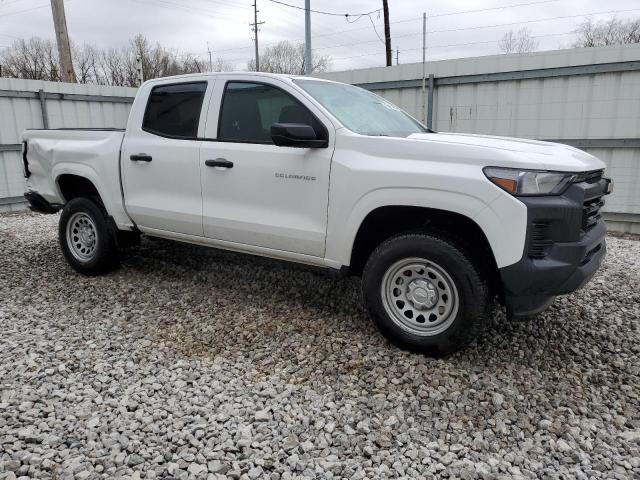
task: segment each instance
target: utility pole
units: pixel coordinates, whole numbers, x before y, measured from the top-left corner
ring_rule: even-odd
[[[425,92],[426,86],[426,12],[423,12],[423,26],[422,35],[423,39],[422,54],[422,92],[424,113],[423,116],[426,125],[427,122],[427,117],[426,96]]]
[[[209,57],[209,72],[212,72],[212,53],[209,46],[209,42],[207,42],[207,49]]]
[[[388,0],[383,0],[384,25],[385,38],[386,50],[386,66],[392,66],[392,58],[391,39],[390,34],[389,13]]]
[[[76,83],[76,79],[73,66],[67,27],[63,0],[51,0],[51,5],[53,17],[60,63],[62,81],[70,83]]]
[[[400,64],[399,63],[399,47],[397,47],[396,50],[396,65]]]
[[[254,8],[254,23],[250,24],[253,28],[254,33],[255,55],[255,71],[260,72],[259,55],[259,50],[258,35],[259,25],[264,24],[264,21],[258,23],[258,14],[259,10],[257,8],[257,0],[254,0],[254,4],[252,5]]]
[[[311,35],[311,21],[310,0],[305,0],[305,55],[304,59],[305,65],[305,75],[310,75],[312,72],[312,58]]]
[[[136,68],[137,80],[138,86],[141,86],[144,81],[143,69],[142,64],[142,58],[140,54],[139,53],[136,57]]]

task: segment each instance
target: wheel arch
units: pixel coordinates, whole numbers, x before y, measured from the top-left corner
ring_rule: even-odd
[[[65,203],[67,203],[73,199],[78,197],[95,198],[97,197],[103,205],[102,199],[98,190],[92,181],[86,177],[81,175],[64,173],[60,175],[56,178],[56,182],[58,190]]]
[[[392,205],[379,207],[368,213],[359,226],[353,242],[349,264],[351,269],[361,269],[369,255],[377,246],[385,240],[399,233],[416,230],[436,231],[449,237],[463,238],[467,235],[477,239],[477,244],[488,251],[494,264],[495,259],[489,242],[482,228],[473,220],[469,217],[456,212],[419,206]]]
[[[97,172],[85,165],[73,165],[71,169],[63,164],[58,164],[54,170],[53,174],[57,190],[60,197],[65,204],[75,198],[83,197],[92,199],[98,203],[100,207],[110,214],[109,209],[109,200],[102,188]]]

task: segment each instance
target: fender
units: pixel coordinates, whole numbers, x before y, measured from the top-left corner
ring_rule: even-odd
[[[342,265],[349,265],[353,248],[358,230],[367,216],[377,208],[391,206],[423,207],[456,213],[464,216],[475,222],[485,234],[493,252],[498,268],[515,263],[521,259],[523,253],[526,235],[526,206],[516,199],[498,191],[489,203],[477,197],[467,194],[441,190],[417,188],[382,188],[370,191],[358,199],[346,218],[329,222],[327,237],[326,256],[330,264],[338,263]]]
[[[98,192],[108,213],[114,220],[118,227],[125,225],[131,225],[131,221],[122,207],[121,198],[118,191],[112,192],[104,187],[103,183],[100,180],[100,176],[95,169],[86,164],[67,162],[60,162],[55,165],[52,170],[52,175],[54,179],[58,195],[64,204],[65,200],[60,190],[59,181],[60,176],[65,174],[74,175],[85,178],[91,182]]]

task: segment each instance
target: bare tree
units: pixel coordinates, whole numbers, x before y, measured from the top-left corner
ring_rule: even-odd
[[[26,40],[22,39],[16,41],[9,47],[3,50],[0,54],[0,62],[3,66],[3,76],[8,77],[23,78],[39,80],[60,81],[60,74],[58,64],[57,50],[53,42],[35,37]]]
[[[235,70],[235,66],[232,62],[228,61],[221,57],[217,57],[213,62],[212,67],[212,72],[229,72]]]
[[[586,19],[580,23],[575,31],[577,37],[573,47],[590,47],[611,45],[640,43],[640,18],[627,20],[622,20],[614,17],[608,20],[595,21],[591,18]]]
[[[517,31],[509,30],[502,38],[499,47],[502,53],[508,54],[517,53],[526,53],[535,51],[539,47],[539,42],[532,36],[531,31],[525,27]]]
[[[126,71],[127,69],[127,63],[125,59],[125,50],[111,49],[100,52],[99,59],[99,76],[97,83],[101,84],[121,86],[129,85]]]
[[[78,82],[123,86],[137,86],[136,60],[139,56],[142,61],[144,78],[148,79],[187,73],[196,73],[205,71],[205,63],[194,55],[165,48],[161,44],[152,45],[143,35],[138,35],[129,41],[129,46],[117,49],[100,50],[90,45],[72,46],[72,57]],[[57,51],[54,42],[35,37],[28,40],[18,40],[11,46],[0,52],[0,62],[3,66],[2,76],[55,81],[61,81]],[[232,68],[222,59],[218,59],[216,65],[220,70]]]
[[[99,83],[99,70],[98,66],[99,58],[99,53],[93,46],[85,44],[80,47],[76,47],[73,43],[71,49],[73,63],[78,83]]]
[[[266,48],[264,52],[260,54],[260,70],[264,72],[286,74],[303,75],[305,72],[304,44],[294,44],[285,40],[280,42],[273,46]],[[314,55],[312,58],[312,73],[328,71],[331,61],[330,57],[324,56],[318,57]],[[255,71],[255,61],[251,60],[247,67],[249,71]]]

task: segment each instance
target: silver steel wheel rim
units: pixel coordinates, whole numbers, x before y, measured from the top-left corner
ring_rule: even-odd
[[[384,307],[391,320],[399,327],[412,334],[420,336],[432,336],[440,334],[449,328],[456,317],[459,306],[459,296],[456,286],[451,277],[442,267],[431,261],[421,258],[407,258],[399,261],[390,266],[384,274],[381,287],[381,293]]]
[[[85,213],[79,212],[73,214],[67,223],[66,231],[67,243],[70,251],[75,258],[82,262],[88,262],[94,257],[98,244],[97,229],[91,217]]]

